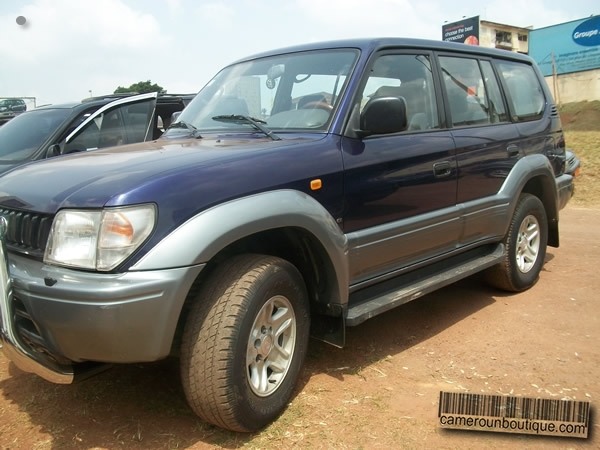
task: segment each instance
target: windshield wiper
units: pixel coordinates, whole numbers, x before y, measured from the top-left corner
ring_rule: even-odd
[[[203,137],[199,134],[199,130],[193,125],[184,121],[179,121],[171,124],[168,128],[169,129],[181,128],[189,130],[194,138],[201,138]]]
[[[254,118],[249,116],[243,115],[231,114],[233,115],[221,115],[213,116],[212,119],[218,121],[225,122],[229,122],[239,124],[249,124],[256,129],[260,131],[273,140],[280,140],[282,139],[273,132],[273,131],[262,125],[268,123],[262,119]]]

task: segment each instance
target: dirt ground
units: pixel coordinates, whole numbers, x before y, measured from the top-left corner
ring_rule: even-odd
[[[561,248],[548,248],[547,261],[538,285],[526,292],[511,296],[487,287],[478,275],[347,330],[347,346],[340,350],[313,340],[298,391],[287,410],[276,422],[260,433],[248,435],[226,432],[200,422],[188,409],[178,382],[177,362],[117,367],[85,382],[69,386],[57,386],[20,371],[0,354],[0,449],[63,449],[270,448],[447,448],[600,448],[599,423],[595,414],[600,396],[600,303],[597,296],[600,286],[600,209],[586,209],[569,206],[561,215]],[[502,394],[536,398],[589,400],[593,406],[589,439],[535,436],[441,429],[437,418],[439,391]]]

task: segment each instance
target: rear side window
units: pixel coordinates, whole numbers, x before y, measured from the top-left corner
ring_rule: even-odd
[[[440,57],[440,61],[444,83],[448,100],[453,126],[485,125],[501,120],[493,114],[489,97],[477,59],[458,57]]]
[[[512,104],[512,109],[518,121],[536,120],[542,117],[545,104],[545,99],[542,88],[532,66],[524,64],[506,61],[498,61],[497,66],[503,79]]]

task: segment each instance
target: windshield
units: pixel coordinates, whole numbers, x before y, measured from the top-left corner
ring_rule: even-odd
[[[53,108],[51,109],[45,109],[35,110],[21,114],[0,127],[0,160],[7,161],[20,161],[26,159],[32,155],[40,146],[60,125],[71,113],[71,109],[65,108]]]
[[[325,130],[329,124],[334,110],[339,102],[345,88],[347,80],[358,56],[358,51],[350,49],[295,53],[273,56],[244,62],[227,67],[205,86],[179,116],[178,121],[191,125],[200,132],[230,130],[255,130],[251,122],[260,122],[267,129],[273,129],[279,132],[290,130]],[[175,136],[189,133],[189,127],[178,126],[168,130],[165,136]],[[252,120],[221,120],[227,115],[248,117]]]

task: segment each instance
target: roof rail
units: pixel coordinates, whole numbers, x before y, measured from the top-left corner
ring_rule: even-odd
[[[124,98],[140,94],[137,92],[128,92],[126,93],[117,93],[109,94],[98,96],[84,98],[82,101],[84,103],[99,100]]]

